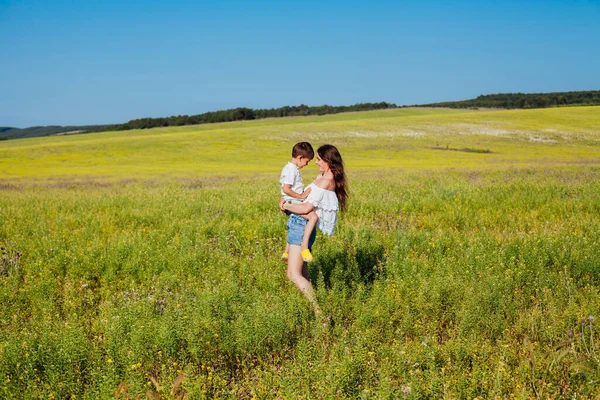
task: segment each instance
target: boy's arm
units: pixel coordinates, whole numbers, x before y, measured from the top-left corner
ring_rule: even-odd
[[[309,188],[302,193],[298,193],[292,190],[292,185],[290,184],[284,184],[283,187],[282,191],[287,195],[293,198],[298,199],[305,199],[308,195],[310,192],[310,188]]]

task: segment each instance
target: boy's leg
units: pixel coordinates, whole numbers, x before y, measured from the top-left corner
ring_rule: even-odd
[[[314,211],[302,216],[307,219],[307,223],[304,229],[302,243],[301,247],[302,251],[302,257],[305,262],[309,262],[313,260],[313,257],[309,249],[309,241],[312,233],[315,228],[318,221],[318,217]]]
[[[282,261],[287,262],[289,256],[290,246],[286,239],[286,247],[281,257]],[[288,219],[286,223],[286,231],[289,230],[289,225],[290,213],[286,211],[286,216],[287,214]]]
[[[289,243],[286,243],[286,247],[284,252],[281,257],[284,262],[287,262],[289,255]]]

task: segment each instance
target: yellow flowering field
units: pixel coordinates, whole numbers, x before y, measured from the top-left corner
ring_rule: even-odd
[[[268,399],[273,398],[594,398],[600,396],[597,321],[600,309],[600,107],[570,107],[538,110],[466,110],[408,109],[52,137],[0,142],[0,397],[57,399],[214,398]],[[318,235],[310,271],[321,307],[335,322],[325,330],[315,320],[305,299],[285,277],[285,266],[279,258],[285,244],[285,217],[277,210],[279,171],[288,160],[293,143],[336,144],[345,159],[350,188],[349,208],[340,217],[334,236]],[[302,170],[305,184],[318,172],[313,164]]]

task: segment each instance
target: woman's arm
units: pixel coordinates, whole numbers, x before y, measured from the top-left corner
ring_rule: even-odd
[[[291,212],[295,214],[301,215],[310,213],[314,209],[314,205],[311,203],[291,204],[287,202],[283,204],[283,210],[286,210]]]

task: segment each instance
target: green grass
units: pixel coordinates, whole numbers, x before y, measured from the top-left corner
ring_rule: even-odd
[[[474,111],[403,110],[114,133],[1,142],[0,150],[0,398],[154,398],[298,398],[593,398],[600,395],[597,321],[600,312],[600,204],[598,107],[519,111]],[[352,197],[333,237],[318,236],[310,271],[322,307],[336,322],[331,332],[319,329],[305,299],[285,277],[285,267],[278,258],[284,246],[284,216],[276,210],[278,175],[294,142],[306,139],[316,144],[330,142],[337,145],[346,159]],[[312,165],[303,171],[306,183],[317,170]],[[431,147],[484,151],[440,151]]]

